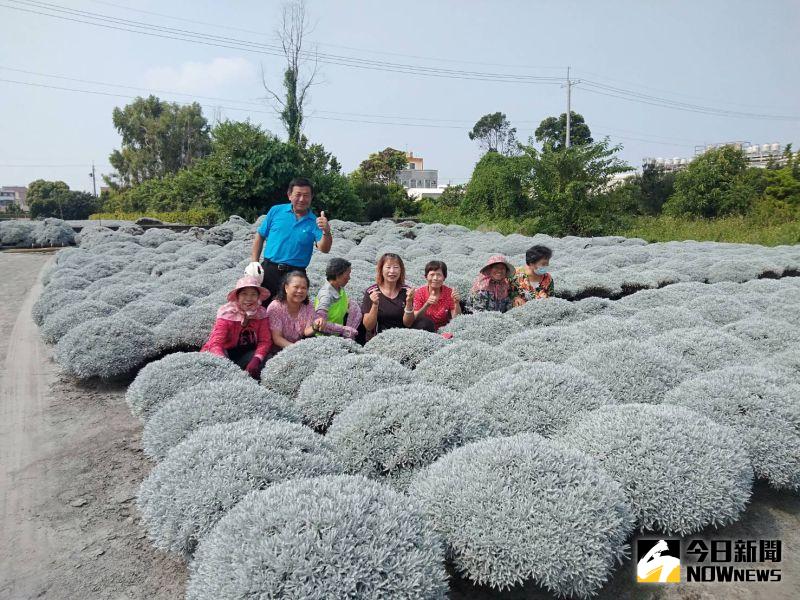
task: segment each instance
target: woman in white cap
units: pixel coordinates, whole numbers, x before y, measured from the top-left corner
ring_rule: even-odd
[[[261,286],[261,278],[251,276],[244,276],[238,280],[234,289],[230,291],[227,297],[228,302],[218,309],[216,321],[209,338],[201,350],[229,358],[243,368],[255,379],[259,379],[262,366],[272,347],[272,338],[266,310],[261,303],[269,297],[270,292]]]
[[[495,311],[503,313],[509,310],[512,306],[511,291],[511,278],[516,270],[503,255],[495,255],[489,258],[472,285],[467,303],[473,312],[490,311]]]

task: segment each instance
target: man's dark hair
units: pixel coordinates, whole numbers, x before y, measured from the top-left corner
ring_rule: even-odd
[[[312,182],[308,179],[304,177],[298,177],[291,180],[288,187],[288,193],[291,194],[294,187],[309,187],[311,190],[312,198],[314,195],[314,187]]]
[[[526,251],[526,264],[531,265],[543,259],[551,259],[553,252],[549,247],[542,245],[534,245]]]
[[[277,301],[285,303],[287,298],[285,288],[291,279],[295,277],[299,277],[304,279],[310,292],[310,281],[306,273],[302,271],[296,270],[286,273],[281,280],[275,299]],[[309,304],[309,297],[308,293],[303,303],[304,304]]]
[[[425,266],[425,276],[432,271],[441,270],[445,278],[447,277],[447,268],[446,264],[442,261],[437,260],[433,260],[428,262]]]
[[[344,274],[347,270],[351,268],[351,263],[345,259],[336,257],[330,260],[326,268],[326,280],[330,282],[336,279],[340,276]]]

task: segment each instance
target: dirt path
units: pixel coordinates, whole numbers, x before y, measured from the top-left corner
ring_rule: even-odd
[[[4,297],[0,310],[7,345],[0,392],[0,600],[38,598],[71,599],[121,599],[180,598],[183,594],[185,571],[183,563],[154,551],[142,531],[132,501],[137,486],[151,466],[142,454],[140,444],[141,426],[130,414],[123,400],[125,386],[92,385],[80,386],[58,375],[29,312],[42,287],[36,276],[48,257],[0,254],[0,281],[16,289],[14,297]],[[16,315],[10,330],[5,327],[10,312]]]

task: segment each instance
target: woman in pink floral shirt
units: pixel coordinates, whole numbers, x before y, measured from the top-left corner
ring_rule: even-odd
[[[315,312],[309,301],[308,294],[310,283],[306,273],[299,271],[290,271],[284,278],[278,290],[275,300],[267,307],[267,316],[269,320],[273,343],[277,350],[287,347],[303,338],[313,336],[315,332],[314,324]]]

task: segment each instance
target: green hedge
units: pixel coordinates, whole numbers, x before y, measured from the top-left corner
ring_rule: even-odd
[[[140,218],[145,217],[154,218],[166,223],[177,223],[189,225],[214,225],[224,220],[224,216],[216,210],[211,208],[193,209],[185,211],[161,212],[118,212],[96,213],[89,216],[89,220],[118,220],[135,221]]]
[[[660,242],[678,240],[687,240],[758,244],[768,246],[800,244],[800,219],[777,223],[763,223],[751,217],[735,216],[713,219],[702,219],[694,220],[664,216],[657,217],[641,217],[636,220],[633,226],[618,233],[627,237],[638,237],[651,242]]]

